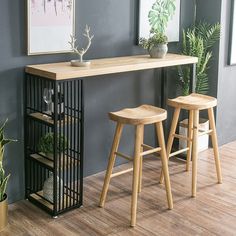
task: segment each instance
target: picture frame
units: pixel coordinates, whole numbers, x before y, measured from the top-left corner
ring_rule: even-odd
[[[38,55],[47,54],[64,53],[68,53],[72,51],[69,44],[70,36],[75,34],[75,0],[27,0],[27,55]]]
[[[152,6],[156,0],[139,0],[139,6],[138,23],[139,21],[138,30],[138,38],[149,38],[150,31],[151,27],[150,27],[148,19],[148,14],[151,9]],[[176,9],[175,13],[173,17],[169,22],[166,30],[166,34],[168,38],[168,42],[179,42],[180,34],[180,25],[181,5],[181,0],[176,0]]]
[[[230,27],[229,44],[228,63],[228,65],[236,65],[236,1],[234,0],[232,0],[231,4],[232,4],[231,8],[230,21]]]

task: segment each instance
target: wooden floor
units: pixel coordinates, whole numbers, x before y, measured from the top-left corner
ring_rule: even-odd
[[[205,151],[200,154],[198,169],[198,190],[196,199],[190,198],[191,190],[191,172],[188,173],[184,171],[185,168],[184,163],[176,160],[170,162],[170,167],[171,179],[174,202],[174,210],[167,210],[167,205],[164,187],[158,184],[160,169],[160,161],[153,158],[149,158],[145,160],[144,165],[143,190],[139,197],[138,204],[137,221],[137,225],[134,229],[129,226],[130,221],[131,173],[116,178],[112,180],[105,209],[97,208],[103,181],[104,173],[99,174],[85,179],[85,186],[84,207],[65,214],[57,219],[52,219],[45,213],[27,201],[23,201],[10,205],[10,209],[9,214],[10,222],[6,230],[0,233],[1,236],[10,235],[15,235],[19,236],[24,235],[86,235],[118,235],[122,236],[131,235],[177,235],[181,236],[186,235],[236,235],[236,142],[225,145],[220,148],[223,176],[223,185],[216,184],[216,176],[212,150]],[[127,167],[127,165],[123,165],[121,168]]]

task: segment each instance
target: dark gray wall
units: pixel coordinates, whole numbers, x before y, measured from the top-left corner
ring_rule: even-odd
[[[230,28],[231,0],[222,0],[221,20],[222,30],[222,36],[220,46],[219,74],[218,83],[218,101],[217,120],[217,124],[219,139],[220,144],[224,144],[236,139],[236,78],[236,66],[227,66],[228,53],[229,37]]]
[[[221,22],[221,0],[197,0],[197,21],[205,21],[212,24],[219,23]],[[209,74],[209,90],[208,94],[212,96],[217,97],[218,81],[218,74],[219,54],[219,49],[220,39],[214,46],[212,52],[213,50],[213,56],[209,65],[208,76]]]
[[[15,138],[19,140],[18,142],[10,145],[6,148],[5,163],[6,171],[11,173],[11,176],[8,188],[9,201],[11,202],[24,198],[24,167],[23,144],[23,91],[24,69],[25,65],[32,64],[62,61],[67,61],[71,59],[71,55],[65,55],[26,56],[26,1],[18,0],[11,1],[7,0],[1,0],[0,11],[0,121],[4,121],[8,116],[9,122],[6,132],[7,136]],[[85,175],[93,174],[106,168],[107,159],[114,131],[114,125],[107,119],[107,113],[124,107],[132,107],[143,103],[154,104],[159,101],[159,83],[157,77],[155,80],[153,71],[144,71],[142,72],[126,73],[118,75],[103,76],[91,78],[85,81]],[[81,33],[86,23],[90,25],[95,37],[93,44],[86,58],[96,58],[129,55],[145,52],[135,46],[137,21],[137,0],[121,0],[117,1],[105,0],[76,0],[76,31]],[[181,20],[184,27],[189,26],[192,21],[192,3],[188,0],[182,0],[182,13]],[[121,149],[128,153],[132,152],[133,128],[127,128],[124,133],[124,137],[121,143]],[[154,139],[154,134],[149,127],[146,133],[146,141],[152,144]],[[168,85],[175,93],[176,87],[176,79],[171,79]],[[177,48],[176,44],[172,44],[169,49],[173,52]]]

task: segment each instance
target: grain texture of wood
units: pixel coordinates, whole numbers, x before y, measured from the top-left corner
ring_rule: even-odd
[[[193,111],[191,110],[190,109],[189,114],[188,135],[187,147],[189,148],[187,152],[187,158],[186,171],[189,171],[190,167],[191,158],[192,152],[192,146],[193,130]]]
[[[48,78],[54,80],[62,80],[76,78],[81,78],[100,75],[110,74],[117,73],[134,71],[150,69],[166,67],[181,65],[192,64],[199,62],[197,58],[183,55],[173,54],[169,54],[163,59],[154,59],[147,55],[130,56],[122,57],[108,58],[100,59],[96,59],[91,61],[91,66],[87,67],[72,67],[69,62],[54,63],[50,64],[28,65],[25,70],[26,72],[31,74]]]
[[[172,191],[174,203],[174,209],[170,211],[166,210],[165,189],[163,185],[158,185],[158,179],[161,169],[161,160],[151,156],[144,159],[143,164],[143,182],[142,187],[143,191],[139,195],[139,205],[137,215],[137,222],[135,228],[131,228],[129,224],[130,202],[130,196],[132,177],[131,172],[113,179],[110,185],[110,192],[106,204],[106,208],[98,208],[98,201],[101,191],[104,179],[105,172],[85,178],[84,185],[84,203],[82,208],[71,211],[58,217],[58,219],[53,219],[47,214],[29,202],[24,200],[9,205],[9,224],[5,230],[0,234],[2,236],[60,236],[68,235],[73,236],[124,236],[128,235],[141,236],[160,236],[179,235],[190,236],[205,235],[210,236],[221,235],[228,236],[235,235],[236,229],[236,203],[235,199],[236,193],[236,167],[235,163],[236,149],[236,141],[219,148],[219,152],[221,157],[222,172],[224,175],[224,183],[220,185],[216,183],[215,172],[214,154],[212,149],[199,153],[198,166],[198,186],[199,190],[197,198],[190,198],[191,180],[191,173],[185,171],[186,162],[174,158],[170,159],[169,167]],[[119,171],[132,167],[132,162],[121,166],[116,167],[114,171]]]
[[[131,210],[131,222],[130,224],[133,228],[136,224],[137,207],[138,197],[140,171],[140,161],[141,155],[140,157],[141,149],[141,144],[143,143],[144,125],[138,125],[136,126],[135,135],[135,146],[134,153],[133,168],[133,172],[132,191]]]
[[[174,139],[174,135],[176,131],[176,128],[178,123],[180,112],[180,108],[176,108],[174,112],[173,119],[171,125],[171,127],[167,143],[167,150],[166,148],[167,153],[167,157],[169,160],[169,156],[170,156],[173,143]],[[163,183],[164,179],[163,170],[161,173],[160,179],[160,183]]]
[[[173,107],[178,108],[189,110],[201,110],[211,108],[216,106],[217,104],[217,99],[213,97],[205,95],[193,93],[187,96],[182,96],[172,99],[168,99],[167,103],[168,105]]]
[[[222,183],[222,178],[221,167],[219,154],[218,145],[217,135],[216,130],[214,114],[213,108],[209,108],[211,109],[208,109],[208,114],[210,125],[210,127],[212,131],[211,136],[212,142],[214,153],[215,163],[217,175],[218,181],[218,183]]]
[[[199,110],[195,110],[193,113],[193,134],[192,151],[192,197],[196,197],[197,185],[197,171],[198,153],[198,136],[199,118]]]
[[[117,123],[115,134],[111,150],[109,160],[106,174],[102,191],[100,199],[100,207],[104,207],[105,202],[109,185],[112,173],[113,168],[115,163],[116,156],[115,152],[116,153],[118,148],[122,132],[123,128],[123,125],[119,123]]]
[[[109,116],[111,120],[125,124],[137,125],[141,124],[143,125],[147,124],[151,124],[165,120],[167,117],[167,111],[158,107],[153,106],[149,105],[141,105],[141,106],[134,108],[126,108],[122,110],[115,112],[111,112],[110,111]]]
[[[165,139],[164,135],[162,122],[158,122],[160,123],[156,123],[156,130],[158,142],[161,148],[161,154],[160,152],[162,164],[162,169],[164,177],[166,192],[167,200],[169,209],[173,209],[173,202],[171,188],[169,173],[168,162],[167,153],[166,155]]]

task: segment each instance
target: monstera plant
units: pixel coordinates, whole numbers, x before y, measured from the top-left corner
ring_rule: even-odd
[[[0,219],[0,231],[6,226],[8,221],[7,218],[7,210],[8,212],[6,189],[7,185],[10,175],[7,175],[6,177],[5,172],[3,167],[4,149],[6,144],[8,144],[13,141],[15,141],[17,140],[7,139],[4,137],[4,129],[6,125],[7,121],[8,120],[6,120],[0,129],[0,215],[2,216]]]

